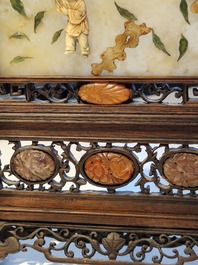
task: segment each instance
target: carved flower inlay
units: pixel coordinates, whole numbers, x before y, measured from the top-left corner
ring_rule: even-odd
[[[27,150],[23,150],[16,154],[12,160],[12,170],[19,176],[25,180],[35,182],[44,181],[48,179],[54,174],[56,167],[54,159],[47,153],[40,150],[29,149]]]
[[[127,157],[124,155],[118,153],[108,152],[104,152],[102,153],[98,153],[89,157],[85,162],[85,172],[90,179],[97,183],[105,185],[120,185],[126,182],[131,178],[134,171],[134,165],[132,161]]]
[[[173,156],[169,157],[164,163],[163,167],[164,175],[169,183],[174,185],[179,186],[186,188],[192,187],[198,187],[198,155],[190,153],[178,153]]]

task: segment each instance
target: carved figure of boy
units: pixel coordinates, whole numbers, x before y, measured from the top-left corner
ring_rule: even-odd
[[[86,58],[89,54],[90,49],[89,48],[88,38],[89,28],[88,23],[86,6],[84,0],[56,0],[57,6],[57,11],[62,14],[66,16],[68,16],[68,21],[66,27],[66,49],[65,54],[67,54],[75,51],[76,49],[76,45],[77,41],[79,42],[81,54]]]

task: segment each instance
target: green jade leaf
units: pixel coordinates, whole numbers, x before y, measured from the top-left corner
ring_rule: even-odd
[[[131,20],[134,21],[138,19],[131,13],[127,10],[119,6],[118,6],[116,2],[114,2],[117,9],[121,16],[127,19],[127,20]]]
[[[35,17],[34,20],[34,32],[36,33],[37,28],[41,22],[43,18],[46,11],[40,11],[42,12],[38,12]]]
[[[188,5],[186,1],[187,0],[181,0],[180,5],[180,10],[185,20],[188,24],[190,24],[188,16]]]
[[[183,36],[185,35],[181,35],[180,41],[179,44],[179,56],[177,61],[179,61],[184,55],[187,51],[188,49],[188,40]]]
[[[14,10],[16,11],[21,15],[27,18],[27,15],[26,15],[23,2],[19,0],[10,0],[10,2]]]
[[[16,39],[26,39],[30,41],[30,40],[27,35],[21,32],[16,32],[10,36],[9,39],[13,38]]]
[[[20,63],[26,60],[27,59],[31,59],[34,57],[26,57],[20,56],[16,56],[10,63],[10,64],[15,63]]]
[[[53,36],[51,43],[52,44],[53,44],[57,41],[61,34],[63,30],[63,29],[56,31]]]
[[[161,50],[166,54],[169,56],[171,56],[169,52],[168,54],[168,52],[165,47],[165,46],[159,37],[159,36],[156,35],[153,29],[152,28],[152,33],[153,41],[154,45],[160,50]]]

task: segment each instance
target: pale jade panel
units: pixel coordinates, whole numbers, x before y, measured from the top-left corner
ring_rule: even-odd
[[[196,7],[197,1],[190,0],[116,0],[116,5],[114,0],[85,0],[86,12],[89,27],[83,31],[85,36],[85,44],[79,39],[76,43],[76,49],[72,52],[65,52],[66,46],[65,39],[68,40],[72,33],[66,38],[66,33],[65,29],[68,24],[68,12],[58,12],[56,1],[52,0],[23,0],[13,1],[21,7],[22,3],[26,14],[26,17],[18,11],[11,4],[12,0],[3,0],[0,4],[1,9],[0,18],[0,76],[50,75],[57,76],[78,76],[84,75],[91,76],[95,75],[146,76],[196,76],[198,72],[198,15]],[[129,20],[128,15],[132,14],[138,19],[133,22],[137,27],[145,22],[150,31],[137,36],[137,30],[131,32],[126,36],[125,42],[131,41],[130,47],[117,45],[116,50],[112,49],[109,51],[114,55],[105,54],[104,68],[98,72],[93,71],[93,64],[99,64],[102,62],[101,55],[108,49],[116,46],[115,40],[116,36],[123,35],[125,31],[124,25]],[[37,20],[38,26],[34,31],[34,24],[35,16],[43,10],[43,19]],[[161,42],[158,49],[153,40],[153,31]],[[52,40],[54,33],[62,29],[60,36],[56,38],[52,45]],[[83,53],[80,44],[87,46],[87,52]],[[10,37],[17,33],[26,35],[22,37]],[[70,0],[72,5],[83,0]],[[60,1],[63,6],[68,7],[64,0]],[[118,12],[117,6],[121,7],[121,12]],[[162,43],[167,52],[163,52]],[[181,45],[180,41],[182,37],[184,41]],[[110,65],[114,64],[114,70]],[[78,9],[79,4],[74,8]],[[195,8],[192,10],[193,3]],[[84,14],[77,13],[79,16]],[[186,21],[188,16],[189,23]],[[179,61],[177,59],[182,55]]]

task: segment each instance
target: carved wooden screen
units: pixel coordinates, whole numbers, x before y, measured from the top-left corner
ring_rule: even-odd
[[[198,169],[198,119],[198,88],[197,68],[198,40],[198,0],[58,0],[33,1],[29,0],[5,0],[0,2],[0,37],[0,151],[0,258],[31,248],[40,252],[50,261],[71,264],[138,264],[168,264],[181,265],[198,260],[198,209],[197,205]]]
[[[0,199],[1,238],[0,249],[1,259],[9,254],[27,250],[32,248],[44,254],[47,259],[53,262],[84,264],[164,264],[184,264],[198,259],[197,204],[197,90],[198,79],[194,78],[151,78],[102,78],[98,79],[94,78],[26,78],[1,78],[0,123],[0,138],[11,143],[1,150]],[[90,103],[82,99],[82,91],[89,92],[90,87],[95,94],[89,94],[96,99],[101,95],[112,100],[117,93],[130,96],[124,102],[117,105],[101,105]],[[12,150],[11,157],[5,157],[8,148]],[[33,243],[25,243],[29,239],[33,239]],[[174,100],[170,103],[170,94]],[[49,238],[49,244],[44,243]],[[98,86],[101,94],[97,93]]]

